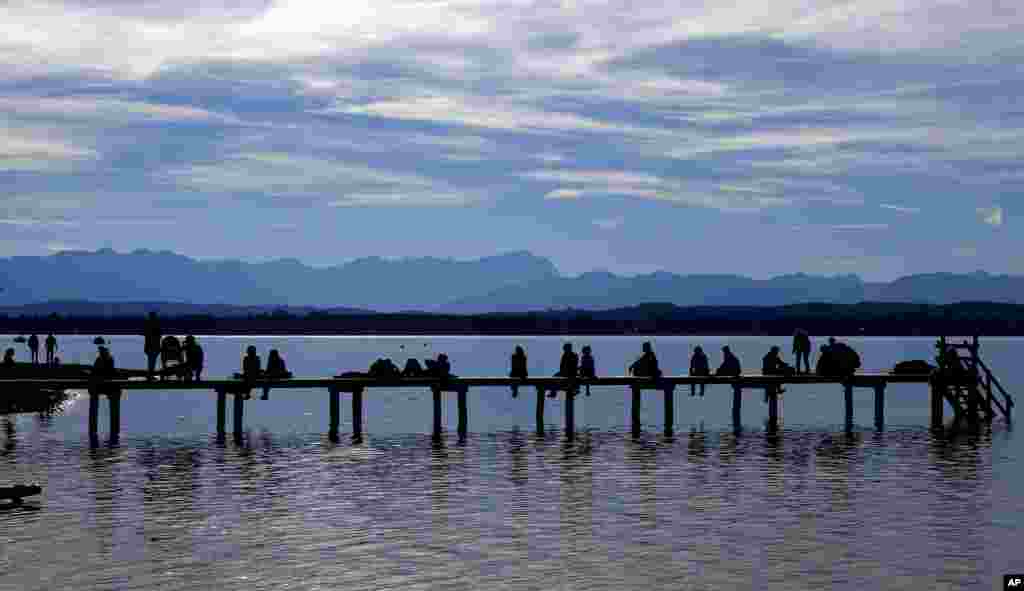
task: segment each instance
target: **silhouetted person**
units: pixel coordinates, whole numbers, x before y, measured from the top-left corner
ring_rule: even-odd
[[[592,379],[596,378],[596,373],[595,360],[592,354],[591,346],[587,345],[582,348],[582,354],[580,362],[579,376],[584,379]],[[590,397],[590,384],[585,385],[585,395]]]
[[[436,360],[426,359],[425,364],[427,365],[426,374],[432,377],[437,377],[443,379],[447,379],[455,376],[452,376],[450,363],[448,357],[445,353],[440,353]]]
[[[292,374],[287,369],[284,361],[277,349],[271,349],[268,356],[265,373],[266,378],[271,379],[288,379]],[[263,394],[262,399],[266,401],[269,397],[270,386],[263,387]]]
[[[837,341],[830,336],[829,343],[834,362],[834,366],[838,373],[837,375],[846,376],[853,375],[861,365],[861,361],[859,356],[854,349],[845,343]]]
[[[171,361],[180,364],[182,360],[181,342],[174,335],[166,335],[161,342],[161,350],[160,354],[162,370],[166,370]]]
[[[40,344],[39,339],[37,335],[33,333],[34,334],[30,335],[27,341],[27,345],[30,351],[31,357],[31,363],[35,364],[39,364],[39,348]]]
[[[644,342],[642,346],[642,356],[632,363],[629,368],[631,375],[639,377],[648,377],[657,378],[661,377],[662,373],[659,367],[658,361],[654,353],[650,342]]]
[[[93,366],[93,375],[103,379],[108,379],[114,377],[116,372],[114,359],[105,345],[98,348],[98,355]]]
[[[793,367],[785,363],[781,358],[781,349],[777,346],[772,346],[769,352],[762,358],[762,375],[793,375],[795,372]],[[774,389],[779,393],[785,392],[785,388],[774,386],[765,388],[765,402],[768,402],[768,395],[770,390]]]
[[[409,358],[406,363],[401,373],[402,377],[419,377],[423,375],[424,371],[419,361],[415,358]]]
[[[836,371],[833,357],[830,346],[826,344],[820,346],[819,353],[816,365],[815,373],[822,376],[828,376],[835,375]]]
[[[696,346],[690,361],[689,375],[693,376],[706,376],[710,375],[709,361],[701,346]],[[699,386],[700,397],[704,396],[706,384],[702,383]],[[695,396],[697,384],[691,384],[691,397]]]
[[[246,354],[242,360],[242,373],[235,375],[248,382],[254,381],[260,378],[262,373],[261,364],[261,359],[257,354],[257,350],[255,346],[249,345],[246,350]],[[244,396],[245,400],[251,398],[251,394],[247,392]]]
[[[716,371],[716,375],[721,376],[739,376],[742,372],[740,361],[731,351],[729,346],[722,346],[723,357],[723,361]]]
[[[47,365],[53,365],[57,348],[57,338],[50,332],[45,340],[46,361]]]
[[[795,357],[796,373],[799,374],[802,360],[805,373],[810,373],[809,358],[812,346],[810,337],[807,332],[802,329],[797,329],[794,333],[792,345],[792,350]]]
[[[2,363],[0,366],[1,367],[6,370],[12,370],[16,367],[15,356],[15,348],[7,348],[5,351]]]
[[[512,378],[524,379],[528,378],[527,357],[522,346],[517,345],[511,357],[510,362],[511,367],[509,375]],[[511,385],[512,393],[512,397],[517,398],[519,386],[515,384]]]
[[[147,357],[147,361],[148,379],[153,380],[157,360],[161,353],[162,332],[156,312],[150,312],[146,320],[144,328],[144,351]]]
[[[577,377],[579,369],[579,357],[572,349],[571,343],[565,343],[563,346],[563,353],[561,357],[559,370],[554,377],[564,377],[573,380]],[[553,389],[547,396],[553,398],[557,396],[557,389]],[[570,384],[569,388],[575,387]]]
[[[187,379],[193,379],[200,382],[202,373],[204,366],[204,351],[193,335],[187,335],[184,344],[184,349],[185,363],[187,367]]]

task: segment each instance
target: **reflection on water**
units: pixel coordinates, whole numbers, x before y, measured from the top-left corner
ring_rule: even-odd
[[[783,430],[776,433],[705,430],[700,424],[672,439],[650,434],[634,440],[619,432],[582,432],[575,442],[514,430],[469,438],[464,445],[437,445],[425,435],[378,439],[361,446],[331,444],[318,435],[277,438],[267,431],[252,432],[242,445],[221,445],[205,439],[131,438],[119,447],[57,446],[45,437],[45,425],[33,424],[31,436],[11,419],[3,420],[3,473],[43,479],[46,493],[23,508],[0,511],[3,537],[1,589],[194,588],[213,584],[225,589],[316,588],[533,588],[598,589],[756,586],[766,588],[898,588],[922,576],[956,587],[983,585],[1017,557],[999,542],[1021,527],[993,524],[992,440],[1007,433],[952,434],[913,430],[880,433]]]

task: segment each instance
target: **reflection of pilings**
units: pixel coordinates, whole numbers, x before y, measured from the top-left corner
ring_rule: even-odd
[[[122,394],[120,390],[114,390],[107,393],[109,408],[109,423],[110,425],[109,434],[111,442],[115,443],[118,441],[120,432],[120,411]]]
[[[849,383],[844,385],[845,416],[845,425],[847,429],[851,429],[853,425],[853,385]]]
[[[875,396],[874,400],[875,404],[875,428],[881,431],[884,427],[885,392],[886,388],[885,384],[880,384],[875,386],[874,391]]]
[[[733,395],[732,416],[734,428],[739,429],[741,425],[742,390],[742,387],[738,385],[733,385]]]
[[[330,441],[337,441],[340,421],[340,392],[334,388],[329,391],[329,432],[328,436]]]
[[[358,442],[362,440],[363,432],[363,388],[357,388],[351,392],[352,400],[352,419],[353,431],[352,435],[353,441]]]
[[[432,387],[433,401],[433,425],[432,434],[435,439],[441,437],[442,429],[442,406],[441,391],[439,387]]]
[[[241,439],[243,432],[244,399],[244,395],[236,393],[234,396],[233,417],[233,434],[236,439]]]
[[[571,441],[575,438],[575,393],[574,388],[570,386],[566,391],[565,398],[565,414],[564,418],[565,422],[565,426],[566,438]]]
[[[543,433],[545,430],[544,420],[545,408],[545,392],[543,386],[537,386],[536,415],[536,429],[537,433]]]
[[[641,422],[640,418],[641,408],[641,388],[638,386],[632,386],[631,389],[632,396],[631,413],[631,432],[634,437],[638,437],[641,432]]]
[[[665,425],[664,429],[666,437],[672,437],[674,430],[674,386],[669,385],[664,388],[664,417]]]
[[[770,429],[776,429],[778,425],[779,388],[774,386],[767,388],[768,410],[768,424]]]
[[[465,438],[468,431],[468,411],[467,388],[460,388],[457,393],[458,403],[458,434],[460,438]]]
[[[943,424],[943,408],[944,402],[942,388],[938,383],[933,383],[931,387],[931,426],[934,428],[941,428]]]
[[[220,441],[224,439],[226,432],[226,399],[227,395],[225,390],[217,390],[216,414],[217,412],[216,420],[217,436]]]

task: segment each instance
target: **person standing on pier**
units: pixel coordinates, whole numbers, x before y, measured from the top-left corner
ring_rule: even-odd
[[[144,351],[147,357],[147,365],[148,375],[147,379],[153,380],[157,360],[161,352],[162,333],[156,312],[150,312],[145,323],[144,330]]]
[[[577,376],[579,369],[579,360],[578,356],[572,349],[572,343],[565,343],[563,346],[563,353],[560,362],[560,368],[554,377],[564,377],[574,381]],[[558,390],[553,388],[548,395],[549,398],[555,398]],[[576,386],[572,384],[568,387],[573,390]]]
[[[795,357],[796,373],[799,374],[802,360],[804,369],[804,373],[810,373],[809,358],[812,347],[811,340],[808,333],[802,329],[797,329],[794,333],[792,345],[793,353]]]
[[[709,361],[701,346],[696,346],[690,361],[689,375],[693,376],[706,376],[710,375]],[[706,384],[702,383],[699,385],[700,397],[704,396]],[[691,397],[695,396],[696,384],[691,384]]]
[[[579,376],[584,379],[592,379],[596,378],[595,360],[592,354],[591,346],[587,345],[582,348],[582,356],[580,362]],[[590,397],[590,384],[585,385],[585,395]]]
[[[511,357],[511,368],[509,377],[524,380],[528,377],[527,358],[525,351],[522,346],[517,345]],[[517,398],[519,386],[515,384],[511,385],[512,393],[512,397]]]
[[[53,365],[57,348],[57,338],[50,332],[45,340],[46,360],[47,365]]]
[[[742,372],[740,361],[731,351],[730,346],[722,346],[723,358],[722,364],[716,369],[716,375],[721,376],[739,376]]]
[[[187,367],[187,379],[191,380],[200,381],[204,365],[204,351],[193,335],[187,335],[185,339],[184,345],[185,363]]]
[[[30,336],[27,341],[27,345],[30,351],[31,357],[31,363],[35,364],[39,364],[39,339],[37,335],[33,333]]]
[[[653,351],[652,345],[649,341],[642,344],[642,354],[629,368],[631,375],[639,377],[645,377],[660,378],[662,374],[656,356]]]

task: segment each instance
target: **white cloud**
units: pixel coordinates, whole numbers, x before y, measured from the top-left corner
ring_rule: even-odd
[[[976,210],[978,214],[983,222],[992,226],[997,227],[1001,226],[1004,221],[1003,208],[998,206],[992,207],[980,207]]]

